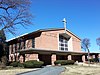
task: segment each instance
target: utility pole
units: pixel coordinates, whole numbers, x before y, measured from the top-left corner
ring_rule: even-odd
[[[66,26],[67,22],[65,18],[64,18],[62,22],[64,23],[64,24],[65,34],[66,32]]]

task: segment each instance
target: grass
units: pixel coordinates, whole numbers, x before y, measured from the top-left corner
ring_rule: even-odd
[[[0,75],[16,75],[16,74],[29,71],[35,70],[37,69],[32,68],[34,69],[30,69],[18,68],[10,68],[8,69],[0,70]]]
[[[90,66],[91,67],[87,66],[83,66],[73,65],[68,65],[70,66],[65,66],[65,68],[66,68],[64,72],[61,73],[61,75],[99,75],[100,73],[100,67],[96,67]]]

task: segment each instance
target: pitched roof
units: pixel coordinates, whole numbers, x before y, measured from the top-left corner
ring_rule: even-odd
[[[65,29],[63,28],[49,28],[47,29],[41,29],[34,31],[30,33],[26,33],[22,35],[12,38],[8,40],[6,40],[6,42],[13,41],[11,40],[17,39],[30,34],[42,32],[50,31],[63,30]],[[79,37],[67,29],[66,31],[67,31],[73,35],[80,40],[81,40]]]

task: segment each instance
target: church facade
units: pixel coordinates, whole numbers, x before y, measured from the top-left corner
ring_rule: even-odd
[[[87,54],[86,52],[82,52],[81,47],[81,39],[70,31],[68,30],[65,31],[64,28],[59,28],[55,29],[47,29],[34,31],[34,32],[19,36],[19,37],[14,38],[7,41],[9,46],[9,61],[17,61],[24,62],[30,60],[34,60],[43,61],[45,65],[54,65],[54,61],[59,60],[72,60],[81,62],[85,62],[87,59]],[[91,58],[96,58],[98,57],[98,53],[91,53],[89,54],[93,57]]]

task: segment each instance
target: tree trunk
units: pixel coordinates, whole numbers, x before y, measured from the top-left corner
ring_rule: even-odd
[[[87,47],[88,53],[88,63],[90,67],[90,58],[89,60],[90,56],[90,52],[88,48]]]
[[[6,45],[6,41],[5,43],[6,38],[3,30],[0,30],[0,68],[5,68],[6,66],[7,60],[7,56]]]
[[[0,48],[0,53],[1,51],[0,56],[0,60],[1,64],[0,62],[0,68],[5,68],[7,63],[7,58],[6,54],[5,45],[4,47],[2,43],[2,45],[0,43],[0,46],[3,46],[1,47]]]

